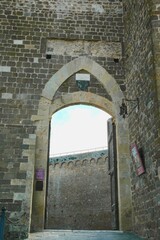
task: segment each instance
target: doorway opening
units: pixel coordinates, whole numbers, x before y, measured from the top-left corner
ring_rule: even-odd
[[[111,177],[108,173],[108,158],[107,121],[111,116],[105,112],[93,106],[83,105],[76,105],[64,108],[55,113],[52,117],[50,133],[50,146],[48,168],[48,183],[46,201],[46,210],[45,229],[58,229],[109,230],[113,229],[112,220],[111,199],[113,198],[111,195]]]
[[[50,141],[50,150],[49,155],[50,157],[64,155],[71,153],[86,152],[91,150],[94,151],[94,149],[107,148],[108,143],[107,138],[107,121],[111,116],[104,111],[96,107],[82,104],[77,104],[72,106],[66,107],[60,110],[53,114],[51,122]]]

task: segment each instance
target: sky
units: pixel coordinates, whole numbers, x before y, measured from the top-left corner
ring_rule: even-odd
[[[75,105],[64,108],[53,114],[51,122],[50,148],[50,156],[54,155],[63,154],[71,152],[78,152],[82,150],[94,149],[99,148],[107,147],[107,121],[110,117],[110,115],[103,111],[95,107],[90,106],[86,105]]]

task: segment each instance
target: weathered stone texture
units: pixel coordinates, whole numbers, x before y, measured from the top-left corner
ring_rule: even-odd
[[[111,207],[110,184],[110,177],[108,174],[108,162],[106,152],[96,152],[96,158],[92,158],[92,153],[85,154],[86,158],[84,158],[84,154],[70,155],[70,160],[67,159],[66,156],[58,158],[50,164],[49,169],[49,181],[47,203],[47,215],[46,228],[53,229],[80,229],[84,230],[87,229],[98,230],[107,229],[111,229]]]
[[[145,164],[146,173],[140,177],[136,176],[134,165],[131,163],[132,192],[134,215],[134,228],[136,232],[145,237],[145,239],[159,239],[160,233],[157,226],[160,222],[158,220],[160,215],[159,208],[159,197],[160,187],[158,175],[159,157],[160,156],[159,145],[160,140],[158,132],[159,126],[159,116],[156,83],[156,79],[154,69],[154,58],[157,56],[156,47],[153,43],[151,26],[154,25],[155,21],[151,15],[151,1],[144,0],[146,1],[124,1],[124,11],[125,35],[125,57],[127,97],[130,99],[134,99],[139,98],[139,112],[133,111],[128,118],[129,124],[130,142],[136,142],[140,151]]]
[[[30,178],[30,172],[34,169],[31,163],[30,154],[24,154],[25,150],[29,151],[31,145],[34,146],[33,141],[27,144],[23,144],[23,139],[25,138],[29,140],[33,135],[34,128],[32,127],[11,125],[9,126],[1,126],[0,130],[1,148],[0,147],[1,155],[1,160],[0,169],[1,175],[0,194],[0,198],[1,206],[5,207],[7,211],[6,210],[7,220],[6,219],[7,226],[6,224],[5,238],[11,239],[23,237],[27,236],[26,233],[29,229],[30,215],[30,194],[28,190],[28,183],[30,188],[33,183],[33,172]],[[25,168],[22,168],[22,164],[25,164]]]
[[[66,93],[71,93],[75,92],[80,91],[80,87],[79,89],[76,79],[76,74],[73,74],[72,76],[65,81],[66,82],[62,84],[57,91],[54,97],[54,100],[59,97],[64,95]],[[88,84],[88,86],[84,91],[90,92],[106,98],[110,100],[111,100],[111,98],[109,94],[107,93],[102,84],[99,83],[96,78],[92,75],[90,75],[90,80]],[[83,70],[82,70],[77,73],[89,73]]]
[[[30,145],[24,143],[26,139],[30,139],[29,135],[35,133],[35,129],[31,120],[31,115],[37,115],[39,101],[43,89],[48,80],[65,64],[79,56],[84,55],[84,51],[81,50],[76,56],[68,52],[63,55],[60,50],[49,54],[47,50],[47,42],[52,41],[62,41],[69,40],[71,44],[77,40],[82,41],[89,45],[93,45],[91,53],[87,52],[87,56],[98,62],[113,75],[119,84],[124,88],[124,73],[122,63],[121,43],[123,39],[122,6],[121,2],[117,0],[113,1],[105,0],[98,1],[69,1],[40,1],[28,0],[24,1],[0,0],[0,17],[1,21],[0,32],[0,95],[1,99],[0,104],[0,120],[2,137],[1,138],[1,154],[2,186],[2,193],[0,197],[1,206],[5,205],[7,209],[7,217],[12,217],[12,212],[16,212],[16,214],[22,214],[27,211],[26,229],[19,229],[22,232],[28,231],[29,227],[29,216],[31,209],[31,200],[27,198],[24,205],[23,193],[29,190],[29,197],[32,192],[32,187],[29,189],[32,179],[26,181],[32,172],[31,170],[26,171],[27,166],[32,166],[32,162],[29,158],[33,159],[29,153]],[[96,93],[106,98],[111,98],[104,90],[103,87],[96,79],[92,78],[92,82],[87,91]],[[77,91],[74,80],[71,77],[57,94],[61,95],[64,93]],[[102,40],[102,52],[105,44],[107,44],[108,55],[102,57],[96,52],[97,44],[100,46]],[[10,234],[9,239],[18,237],[24,239],[24,233],[17,233],[18,229],[10,227]],[[12,237],[11,232],[16,232]],[[70,88],[67,84],[71,84]],[[27,208],[30,204],[30,209]]]
[[[122,16],[122,4],[118,1],[111,2],[109,1],[103,1],[97,4],[96,1],[86,1],[82,4],[77,1],[67,2],[67,6],[64,10],[65,3],[54,1],[25,1],[13,2],[1,1],[1,26],[3,26],[1,34],[1,63],[0,72],[2,79],[0,89],[4,99],[4,94],[12,95],[11,111],[7,102],[9,112],[13,113],[13,108],[19,108],[16,120],[12,114],[8,119],[5,113],[2,117],[1,122],[13,122],[17,124],[22,123],[26,124],[30,123],[30,116],[36,114],[39,98],[45,84],[51,76],[65,64],[74,58],[84,54],[83,49],[75,55],[68,52],[63,55],[58,46],[55,53],[51,54],[51,59],[46,59],[47,49],[47,42],[58,42],[57,38],[65,40],[80,40],[89,45],[93,45],[91,53],[85,51],[85,54],[104,66],[110,74],[114,75],[120,85],[124,86],[124,73],[122,63],[118,62],[115,63],[114,59],[122,60],[121,45],[123,33]],[[97,44],[101,46],[103,54],[107,52],[106,56],[99,56],[102,54],[97,54]],[[70,46],[69,49],[73,48],[73,41],[66,41],[66,44]],[[83,40],[94,40],[93,44]],[[102,47],[106,41],[107,48]],[[117,52],[118,45],[118,54]]]
[[[151,16],[152,22],[152,36],[154,47],[154,57],[155,71],[156,83],[158,96],[159,106],[159,110],[160,108],[160,46],[159,42],[160,36],[160,5],[159,1],[155,1],[157,0],[153,1],[152,8]]]
[[[159,169],[160,165],[159,128],[160,70],[159,54],[160,12],[159,0],[123,0],[123,5],[121,0],[87,0],[83,1],[73,0],[65,0],[61,1],[53,0],[48,1],[36,0],[9,0],[0,0],[0,7],[0,108],[1,146],[0,172],[1,182],[0,206],[7,206],[7,217],[21,216],[26,211],[27,216],[24,229],[8,226],[10,233],[15,231],[15,235],[10,235],[8,239],[24,238],[29,229],[30,223],[32,186],[33,178],[35,145],[32,145],[32,137],[36,132],[36,123],[32,122],[32,116],[41,115],[36,118],[37,125],[40,130],[39,138],[48,133],[46,127],[49,122],[49,103],[66,94],[80,91],[76,84],[74,75],[70,76],[57,90],[55,95],[48,94],[43,90],[48,81],[61,67],[80,56],[86,56],[96,62],[108,72],[119,85],[112,84],[109,80],[108,89],[104,87],[105,78],[98,71],[99,82],[92,74],[90,84],[85,92],[95,93],[94,98],[98,95],[105,99],[111,100],[110,92],[115,93],[114,100],[118,102],[122,95],[118,87],[131,99],[139,98],[139,110],[137,114],[134,110],[128,118],[130,137],[130,142],[137,141],[138,147],[143,150],[146,172],[143,176],[136,177],[134,167],[131,162],[132,191],[134,215],[134,230],[147,239],[160,239],[159,231],[160,179]],[[127,142],[122,136],[127,124],[121,124],[123,120],[118,118],[118,125],[125,126],[118,130],[119,138],[119,145]],[[40,147],[37,151],[37,159],[42,159],[48,154],[42,151],[43,146],[38,143]],[[119,174],[122,185],[125,173],[122,169],[127,161],[126,157],[123,162],[118,163],[122,170]],[[124,153],[124,145],[120,150],[118,154]],[[24,194],[28,191],[28,198],[24,200]],[[48,95],[53,95],[53,99],[47,99]],[[42,91],[44,99],[40,102]],[[48,140],[46,136],[45,141],[45,148]],[[39,103],[42,105],[38,113]],[[62,47],[64,43],[66,51]],[[95,73],[97,69],[91,70]],[[128,150],[125,149],[126,156]]]

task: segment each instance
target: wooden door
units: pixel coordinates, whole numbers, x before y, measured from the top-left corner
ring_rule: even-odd
[[[109,119],[107,123],[108,127],[108,157],[109,165],[108,163],[109,169],[110,180],[111,186],[111,203],[112,221],[112,228],[113,230],[117,230],[119,229],[118,204],[118,193],[117,174],[117,160],[116,141],[116,128],[115,123],[114,123],[112,118],[110,119]]]

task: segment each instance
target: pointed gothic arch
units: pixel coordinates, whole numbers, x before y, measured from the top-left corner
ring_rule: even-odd
[[[123,94],[119,86],[115,80],[104,68],[94,61],[93,60],[86,57],[80,57],[73,60],[65,65],[57,72],[52,76],[45,86],[45,87],[42,93],[42,96],[50,100],[52,100],[55,93],[58,89],[64,82],[65,80],[75,73],[83,69],[84,70],[88,71],[90,74],[94,75],[97,79],[104,87],[111,97],[113,102],[115,103],[123,99]]]
[[[130,175],[130,166],[129,162],[130,158],[129,154],[128,137],[128,127],[127,122],[122,119],[119,115],[119,104],[123,98],[123,94],[114,78],[102,67],[94,61],[86,57],[79,57],[63,66],[59,71],[52,76],[46,84],[39,103],[38,116],[32,116],[32,120],[35,121],[37,141],[36,152],[36,157],[35,168],[43,168],[47,172],[48,147],[49,125],[52,114],[62,108],[69,105],[84,102],[89,105],[97,106],[110,114],[114,116],[117,128],[117,144],[118,166],[117,164],[118,172],[118,185],[119,193],[118,191],[119,205],[119,214],[120,230],[131,230],[132,209],[131,204]],[[58,89],[64,82],[69,77],[82,69],[87,71],[96,77],[110,95],[113,101],[111,102],[95,94],[80,92],[65,95],[56,100],[52,101],[55,94]],[[38,192],[34,191],[32,214],[32,229],[35,231],[41,231],[44,227],[45,206],[46,178],[44,179],[44,188],[42,192]]]
[[[58,111],[63,108],[72,105],[81,104],[85,104],[93,106],[105,111],[109,114],[114,118],[115,118],[113,110],[112,102],[103,97],[100,96],[93,93],[88,92],[84,92],[80,91],[81,92],[75,92],[68,95],[69,94],[66,94],[62,96],[55,100],[54,101],[50,107],[50,117],[57,111]]]

